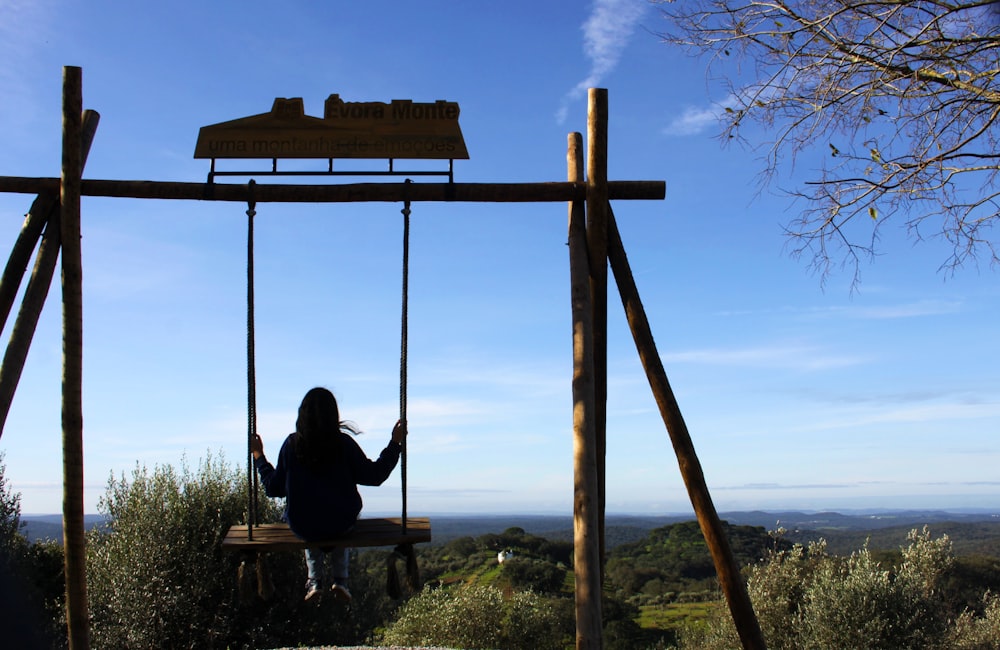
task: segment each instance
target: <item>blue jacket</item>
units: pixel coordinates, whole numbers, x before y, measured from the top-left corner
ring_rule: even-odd
[[[346,433],[341,432],[341,452],[332,466],[316,471],[303,465],[296,456],[294,445],[294,434],[290,434],[281,446],[276,468],[262,455],[254,461],[267,497],[286,497],[285,517],[293,533],[308,541],[320,540],[343,534],[354,525],[362,508],[362,501],[357,485],[378,486],[386,480],[398,462],[402,446],[390,441],[376,461],[370,460],[354,439]]]

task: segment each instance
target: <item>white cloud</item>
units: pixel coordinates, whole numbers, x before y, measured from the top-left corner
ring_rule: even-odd
[[[720,109],[714,106],[705,108],[687,107],[680,116],[674,118],[664,130],[664,134],[681,136],[701,134],[710,126],[718,122]]]
[[[867,320],[886,320],[955,314],[963,312],[964,304],[962,300],[927,299],[904,303],[862,306],[848,305],[813,307],[784,307],[761,309],[721,310],[714,313],[721,317],[733,317],[775,313],[788,315],[803,320],[838,319]]]
[[[761,483],[749,483],[737,485],[731,485],[713,486],[712,489],[717,491],[730,490],[740,491],[755,490],[792,490],[797,491],[805,489],[839,489],[860,487],[861,484],[855,482],[853,483],[819,483],[797,484]]]
[[[722,114],[728,109],[734,109],[740,105],[735,96],[731,95],[722,101],[701,107],[691,106],[686,107],[679,116],[674,117],[664,129],[663,133],[667,135],[684,136],[700,134],[710,127],[718,123]]]
[[[589,88],[598,86],[607,74],[615,68],[627,43],[646,7],[644,0],[595,0],[591,14],[582,26],[584,37],[584,51],[590,62],[589,74],[566,94],[556,115],[558,123],[562,123],[566,117],[569,103],[582,97]]]
[[[818,370],[854,366],[865,362],[859,357],[828,355],[817,349],[805,346],[763,346],[738,349],[726,349],[716,348],[692,350],[667,354],[663,355],[664,361],[670,363],[688,363],[778,368],[788,368],[806,370]]]
[[[852,428],[874,424],[895,423],[930,422],[964,420],[994,418],[1000,415],[1000,404],[992,403],[974,403],[952,402],[951,403],[929,404],[914,407],[877,411],[838,425]]]
[[[858,317],[868,319],[891,319],[941,315],[957,313],[961,310],[961,303],[956,301],[921,301],[913,303],[869,308],[860,310]]]
[[[959,313],[963,306],[962,302],[951,300],[922,300],[913,302],[889,305],[858,307],[854,306],[842,307],[824,307],[804,311],[807,316],[816,317],[836,317],[863,320],[884,320],[943,315]]]

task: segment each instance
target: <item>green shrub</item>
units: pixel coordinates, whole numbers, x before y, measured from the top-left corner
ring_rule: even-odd
[[[66,644],[64,556],[62,543],[49,539],[33,542],[26,550],[25,563],[25,574],[29,584],[20,595],[22,599],[29,599],[36,603],[35,607],[40,613],[40,619],[36,624],[43,635],[52,639],[53,647]]]
[[[949,634],[947,647],[953,650],[1000,650],[1000,598],[995,594],[987,594],[983,598],[982,615],[977,616],[971,611],[963,612],[956,621]]]
[[[184,463],[180,472],[169,466],[156,467],[152,472],[137,465],[130,478],[111,476],[98,508],[109,519],[106,527],[92,530],[88,540],[88,586],[94,646],[114,648],[153,647],[214,647],[216,638],[230,636],[227,624],[236,611],[235,577],[239,558],[222,554],[220,542],[229,526],[245,519],[246,493],[237,470],[209,456],[194,473]]]
[[[255,594],[255,566],[252,556],[247,564],[250,590],[241,597],[237,578],[242,555],[221,550],[221,541],[230,525],[246,522],[247,491],[243,471],[209,455],[194,471],[183,462],[179,472],[170,466],[136,467],[130,476],[111,477],[99,507],[109,524],[91,531],[88,543],[88,580],[93,646],[101,648],[263,648],[304,645],[355,645],[364,641],[393,608],[384,593],[384,572],[378,582],[365,570],[355,570],[356,556],[352,558],[351,584],[354,602],[350,610],[328,598],[317,606],[303,603],[305,568],[301,551],[267,553],[263,561],[273,587],[273,596],[265,602]],[[280,514],[279,504],[261,497],[258,518],[262,521],[276,521]]]
[[[794,650],[817,648],[859,649],[927,649],[1000,650],[992,639],[1000,638],[1000,607],[993,599],[985,604],[982,616],[969,611],[951,623],[948,619],[948,605],[942,585],[954,562],[950,541],[946,536],[933,540],[927,529],[911,532],[897,567],[884,568],[866,548],[845,558],[828,555],[823,542],[772,553],[767,561],[750,569],[747,588],[769,649]],[[689,627],[682,636],[682,649],[718,650],[740,646],[727,609],[721,608],[704,624]]]
[[[472,585],[454,589],[426,589],[406,603],[401,609],[398,620],[384,632],[382,642],[394,645],[442,646],[469,649],[503,648],[513,650],[561,648],[562,637],[558,621],[550,603],[532,591],[517,591],[505,597],[499,589],[491,586]]]
[[[567,572],[565,568],[551,562],[528,557],[515,557],[502,564],[502,573],[516,589],[530,589],[549,594],[558,594],[562,589],[565,582]]]
[[[922,583],[913,581],[904,573],[894,576],[874,561],[866,548],[843,561],[831,560],[821,563],[813,575],[804,595],[801,619],[801,636],[804,647],[905,649],[933,647],[933,642],[940,638],[940,622],[935,615],[935,603],[930,593],[924,591]]]
[[[55,542],[30,543],[22,532],[23,524],[20,517],[20,494],[11,491],[5,475],[6,467],[0,452],[0,619],[2,623],[4,642],[11,647],[62,647],[65,643],[65,624],[63,620],[63,548]]]
[[[5,475],[6,469],[3,453],[0,453],[0,561],[12,561],[22,556],[26,541],[21,532],[22,524],[20,520],[20,494],[11,491]]]

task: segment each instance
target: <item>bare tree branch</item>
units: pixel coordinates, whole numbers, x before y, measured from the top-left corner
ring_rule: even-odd
[[[824,281],[837,266],[853,267],[855,283],[860,280],[860,263],[877,255],[881,229],[885,223],[901,221],[911,238],[942,237],[953,249],[941,268],[951,270],[978,259],[1000,264],[995,228],[1000,212],[998,196],[1000,101],[1000,3],[990,0],[659,0],[670,27],[660,35],[665,41],[709,57],[709,76],[722,81],[729,97],[721,114],[722,138],[762,150],[762,183],[771,184],[804,154],[823,153],[824,163],[814,179],[787,193],[805,206],[786,228],[792,255],[806,257]],[[766,128],[771,140],[750,142],[742,128],[751,123]]]

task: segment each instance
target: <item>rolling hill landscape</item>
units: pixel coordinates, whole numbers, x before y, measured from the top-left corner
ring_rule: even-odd
[[[770,531],[782,527],[789,541],[803,543],[824,538],[831,553],[848,554],[868,542],[871,549],[896,549],[904,543],[909,530],[928,526],[935,535],[948,534],[958,555],[975,552],[1000,558],[1000,512],[979,511],[959,512],[931,510],[886,511],[860,513],[781,511],[737,511],[720,513],[720,517],[732,525],[761,526]],[[508,514],[486,515],[464,514],[433,515],[434,544],[441,544],[462,536],[474,537],[515,527],[551,540],[572,540],[572,517],[563,515],[524,515]],[[642,539],[650,530],[670,524],[694,520],[693,514],[653,515],[609,514],[606,519],[606,535],[608,548]],[[61,514],[22,515],[23,532],[30,541],[62,539]],[[87,515],[85,519],[88,529],[104,521],[102,515]]]

